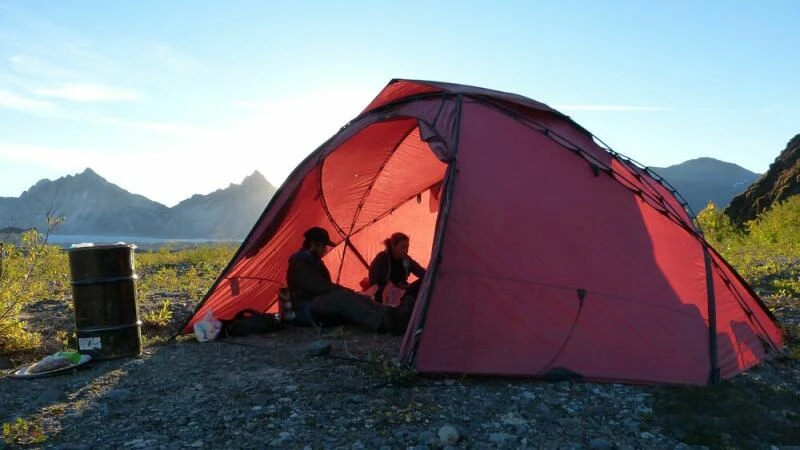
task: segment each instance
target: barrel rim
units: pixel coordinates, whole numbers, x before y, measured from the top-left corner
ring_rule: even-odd
[[[73,247],[67,250],[70,252],[87,251],[91,250],[116,249],[128,248],[134,250],[137,248],[135,244],[101,244],[99,245],[84,246],[78,247]]]

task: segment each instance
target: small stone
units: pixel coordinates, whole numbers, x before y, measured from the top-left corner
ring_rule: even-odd
[[[610,450],[614,447],[606,440],[601,438],[595,438],[590,441],[589,446],[590,450]]]
[[[260,411],[264,408],[261,406],[260,406],[256,405],[258,406],[254,406],[250,409],[253,411]]]
[[[121,388],[113,389],[106,394],[106,398],[111,401],[119,402],[127,400],[132,396],[131,391],[127,389]]]
[[[314,356],[323,356],[329,354],[331,350],[331,344],[326,341],[319,340],[313,342],[309,345],[308,350],[309,355]]]
[[[509,434],[505,433],[491,433],[489,436],[489,441],[493,443],[496,443],[501,444],[513,439],[515,439],[515,437]]]
[[[643,432],[638,436],[643,439],[650,439],[655,438],[655,435],[649,432]]]
[[[458,431],[455,427],[449,425],[445,425],[439,429],[438,434],[440,441],[444,444],[454,444],[458,442],[460,438]]]
[[[97,411],[102,408],[101,407],[99,403],[95,402],[91,402],[86,405],[85,410],[85,411],[90,413],[93,412]]]
[[[125,367],[132,367],[138,365],[140,365],[144,363],[144,360],[142,359],[134,359],[123,364],[122,366]]]
[[[204,446],[204,444],[202,440],[197,440],[190,444],[190,447],[195,448],[200,448]]]
[[[280,440],[286,442],[290,442],[294,440],[294,436],[292,433],[283,431],[285,432],[280,432],[279,435]]]
[[[633,420],[628,420],[623,423],[626,429],[629,431],[633,433],[637,433],[640,431],[641,425],[640,423]]]
[[[352,403],[363,403],[367,400],[365,396],[364,395],[356,394],[358,395],[354,395],[350,396],[348,400]]]
[[[582,437],[584,436],[584,432],[581,428],[573,427],[569,427],[571,428],[567,428],[565,432],[568,436],[577,438]]]
[[[66,394],[63,390],[55,388],[49,388],[42,391],[37,395],[37,399],[44,402],[49,403],[55,403],[63,400],[66,398]]]
[[[430,443],[436,441],[437,437],[437,435],[431,431],[424,431],[419,434],[418,438],[419,442],[424,443]]]

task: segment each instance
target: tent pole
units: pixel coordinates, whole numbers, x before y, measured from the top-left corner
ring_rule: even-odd
[[[709,384],[718,384],[720,380],[720,370],[718,366],[716,305],[711,257],[706,243],[702,243],[704,259],[707,289],[708,303],[708,315],[709,349],[710,363]]]

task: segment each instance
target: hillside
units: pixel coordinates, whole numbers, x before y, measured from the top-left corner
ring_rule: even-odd
[[[695,213],[701,211],[709,202],[713,202],[720,207],[725,207],[738,194],[745,191],[750,184],[757,179],[760,175],[734,164],[706,157],[686,161],[680,164],[663,168],[651,167],[652,170],[667,180],[683,197]]]
[[[770,166],[766,174],[753,184],[744,192],[733,199],[724,213],[736,224],[740,225],[752,219],[775,203],[786,199],[794,195],[800,194],[800,133],[788,142],[786,147]]]

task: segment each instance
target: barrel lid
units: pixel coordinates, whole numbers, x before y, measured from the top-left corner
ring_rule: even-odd
[[[122,242],[118,242],[111,244],[103,243],[99,244],[91,243],[84,243],[72,244],[69,250],[71,252],[86,250],[111,249],[122,248],[128,248],[133,249],[137,248],[135,244],[129,244]]]

